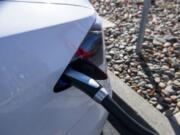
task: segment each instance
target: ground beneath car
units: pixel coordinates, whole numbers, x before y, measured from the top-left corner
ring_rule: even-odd
[[[171,116],[179,112],[180,108],[180,9],[180,2],[177,0],[156,0],[156,5],[152,6],[149,16],[149,20],[147,28],[145,31],[145,37],[142,50],[142,56],[138,57],[135,53],[135,47],[137,39],[138,30],[141,14],[142,2],[132,2],[128,3],[123,1],[129,1],[127,0],[90,0],[93,2],[94,6],[99,14],[115,24],[115,26],[105,29],[105,35],[106,49],[107,51],[106,58],[108,62],[108,68],[117,76],[122,79],[127,84],[135,91],[160,111],[166,115]]]

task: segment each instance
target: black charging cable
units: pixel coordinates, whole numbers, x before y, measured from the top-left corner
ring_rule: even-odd
[[[63,80],[80,89],[81,90],[93,99],[100,104],[113,116],[120,122],[129,130],[135,135],[157,135],[159,134],[145,127],[134,119],[122,108],[113,100],[106,89],[102,86],[95,80],[86,75],[71,68],[68,68],[62,76]]]

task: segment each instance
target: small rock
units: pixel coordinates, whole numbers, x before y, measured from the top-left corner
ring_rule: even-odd
[[[180,108],[180,100],[177,104],[177,107]]]
[[[169,110],[172,112],[174,111],[176,105],[175,105],[173,102],[170,106]]]
[[[133,37],[131,41],[129,42],[133,43],[136,42],[137,38],[138,37]]]
[[[149,98],[148,93],[146,90],[143,90],[142,93],[145,95],[143,96]]]
[[[118,76],[119,74],[119,72],[118,71],[114,71],[114,74]]]
[[[178,87],[180,88],[180,81],[176,80],[172,82],[174,83],[173,84]]]
[[[166,48],[172,45],[171,44],[170,42],[166,42],[164,45],[165,48],[166,46]]]
[[[149,103],[153,105],[157,105],[157,101],[155,101],[149,100]]]
[[[120,59],[121,56],[119,54],[115,54],[113,57],[114,60],[116,60]]]
[[[130,65],[132,66],[136,66],[137,64],[138,63],[131,62]]]
[[[171,98],[173,102],[176,102],[177,98],[177,96],[176,95],[173,95],[169,97]]]
[[[136,91],[140,88],[136,85],[133,85],[130,87]]]
[[[180,47],[180,43],[174,43],[173,46],[175,49],[179,49]]]
[[[174,108],[173,114],[177,113],[178,111],[179,113],[179,107],[175,107],[175,110]]]
[[[129,52],[130,52],[135,48],[132,46],[128,47],[125,49]]]
[[[168,49],[167,48],[163,48],[162,53],[166,54],[168,51]]]
[[[167,41],[163,38],[159,37],[155,37],[155,41],[156,40],[162,43],[165,43]]]
[[[130,80],[131,77],[128,75],[124,78],[126,82],[127,81]]]
[[[175,49],[179,49],[180,47],[180,43],[176,42],[178,43],[174,43],[173,46]]]
[[[174,108],[176,105],[175,103],[171,103],[170,106]],[[172,108],[172,110],[173,110],[173,109]]]
[[[113,58],[109,55],[107,55],[105,56],[107,61],[109,61]]]
[[[171,86],[167,86],[164,90],[164,92],[167,96],[172,95],[176,93],[173,89],[174,88],[170,85]]]
[[[177,38],[171,35],[167,35],[163,37],[165,38],[164,39],[169,42],[174,43],[178,42],[177,41]]]
[[[111,50],[109,51],[109,55],[114,55],[115,53],[115,51]]]
[[[126,61],[129,57],[127,55],[123,57]]]
[[[157,98],[155,97],[153,97],[149,100],[153,101],[157,101]]]
[[[162,105],[158,104],[157,104],[156,108],[161,111],[163,111],[164,107]]]
[[[173,69],[180,70],[180,62],[178,63],[179,62],[175,63],[172,63],[172,66],[175,68]]]
[[[164,70],[168,70],[169,68],[169,66],[165,65],[164,64],[161,68]]]
[[[124,60],[116,60],[115,62],[116,64],[120,64],[124,62]]]
[[[168,75],[164,75],[163,73],[162,78],[163,80],[168,81],[169,80],[169,76]]]
[[[179,102],[180,100],[180,90],[178,91],[177,92],[177,98]]]
[[[136,93],[141,94],[142,91],[140,89],[136,91],[138,92]]]
[[[126,47],[124,45],[120,45],[119,47],[120,49],[124,49]]]
[[[156,83],[160,83],[161,79],[160,81],[160,77],[155,77],[155,79],[154,79]]]
[[[166,84],[162,82],[160,82],[159,85],[159,87],[164,88],[166,87]]]
[[[178,79],[180,78],[180,72],[176,72],[175,74],[175,78]]]
[[[172,102],[171,98],[167,97],[164,98],[164,99],[167,103],[171,103]]]
[[[119,69],[119,65],[115,64],[113,66],[116,71],[120,70]]]
[[[138,75],[143,77],[146,78],[147,77],[142,71],[138,71],[137,75],[138,73]]]
[[[169,70],[167,70],[163,73],[169,76],[171,78],[175,76],[174,73],[175,75],[175,73]]]
[[[138,82],[138,86],[144,87],[146,84],[146,82],[144,81],[139,82],[139,81],[138,80],[139,84]]]
[[[109,50],[113,48],[113,44],[111,45],[106,46],[107,49]]]
[[[153,85],[151,84],[146,84],[145,86],[148,88],[153,89]]]
[[[162,43],[162,42],[159,41],[155,39],[153,39],[153,44],[158,46],[163,44]]]

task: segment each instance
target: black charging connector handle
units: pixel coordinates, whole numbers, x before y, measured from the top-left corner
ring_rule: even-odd
[[[71,68],[70,68],[66,70],[62,77],[63,80],[67,82],[83,91],[85,93],[92,98],[93,98],[100,88],[101,86],[93,79],[92,79],[86,75]]]
[[[63,79],[65,79],[65,81],[76,87],[84,92],[93,99],[100,104],[113,116],[129,130],[135,135],[158,135],[158,133],[156,133],[143,126],[143,125],[139,123],[134,119],[122,108],[112,99],[107,90],[100,85],[97,81],[90,77],[71,68],[68,68],[63,75]]]

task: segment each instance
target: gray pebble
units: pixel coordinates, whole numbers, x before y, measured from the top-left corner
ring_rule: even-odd
[[[106,60],[108,61],[112,59],[111,55],[106,55]]]
[[[177,38],[171,35],[167,35],[163,37],[165,38],[164,39],[169,42],[174,43],[178,42],[177,41]]]
[[[158,104],[157,104],[156,108],[161,111],[163,111],[164,107],[162,105]]]
[[[168,86],[164,89],[164,93],[168,96],[175,94],[176,94],[176,92],[171,85],[169,86]]]
[[[178,79],[180,79],[180,72],[176,72],[175,74],[175,78]]]
[[[172,82],[174,83],[173,84],[178,87],[180,88],[180,81],[176,80]]]
[[[155,79],[154,79],[156,83],[160,83],[161,80],[160,77],[155,77]]]

